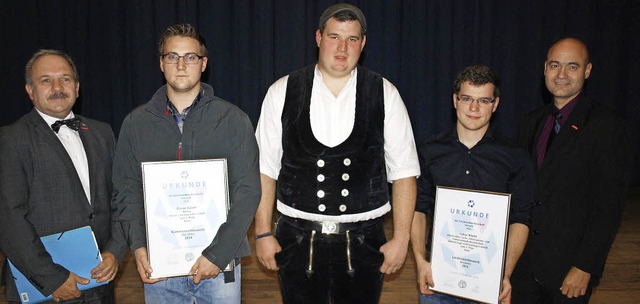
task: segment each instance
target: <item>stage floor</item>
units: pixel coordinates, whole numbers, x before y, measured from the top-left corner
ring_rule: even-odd
[[[595,290],[589,303],[596,304],[614,303],[621,304],[631,304],[638,303],[640,296],[640,243],[640,188],[630,189],[621,227],[608,258],[604,274],[600,284]],[[264,304],[281,303],[281,299],[276,274],[262,268],[253,255],[242,260],[242,302],[252,304]],[[386,276],[381,299],[381,303],[418,303],[417,286],[415,276],[415,265],[411,249],[402,270],[393,275]],[[130,304],[143,303],[143,297],[142,284],[135,269],[135,265],[128,254],[116,280],[116,303]],[[390,217],[385,218],[388,236],[392,233]],[[249,231],[249,239],[254,249],[254,239],[253,226]],[[0,303],[7,303],[4,299],[4,286],[0,290]],[[5,256],[0,251],[0,267]]]

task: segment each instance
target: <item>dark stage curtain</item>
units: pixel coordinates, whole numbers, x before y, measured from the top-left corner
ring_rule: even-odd
[[[157,42],[160,34],[170,24],[186,21],[197,26],[205,38],[209,49],[209,65],[203,79],[214,87],[216,94],[237,105],[249,114],[253,122],[257,122],[263,97],[272,82],[291,71],[315,62],[317,54],[314,35],[320,13],[335,1],[270,0],[154,1],[108,0],[78,1],[3,1],[0,11],[0,68],[5,107],[0,113],[0,125],[9,124],[32,108],[24,89],[24,66],[29,57],[39,48],[63,49],[75,59],[80,75],[80,98],[74,111],[110,123],[117,134],[124,116],[135,107],[144,103],[164,81],[158,65]],[[587,83],[588,94],[626,118],[632,134],[640,130],[639,76],[640,62],[640,2],[633,0],[541,0],[534,1],[492,0],[362,0],[350,2],[363,9],[369,24],[367,43],[360,63],[379,72],[397,86],[410,113],[417,142],[450,127],[454,118],[452,107],[452,80],[458,71],[469,64],[486,64],[492,66],[502,78],[502,100],[493,122],[496,128],[511,137],[516,137],[519,120],[528,112],[550,100],[542,79],[543,65],[548,47],[559,38],[573,35],[589,44],[594,69]],[[640,145],[636,135],[633,139],[637,157]]]

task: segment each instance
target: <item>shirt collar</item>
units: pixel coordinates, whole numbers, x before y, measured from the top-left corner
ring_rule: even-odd
[[[558,110],[563,116],[564,117],[568,117],[572,112],[575,108],[579,102],[581,98],[582,92],[581,92],[564,106],[560,109],[555,108],[555,104],[554,106],[555,110]]]
[[[320,81],[323,81],[323,76],[321,72],[318,67],[318,64],[316,64],[314,70],[314,79],[316,79]],[[349,80],[345,86],[345,87],[349,85],[357,79],[357,67],[356,67],[351,71],[351,75]]]
[[[186,107],[183,111],[185,114],[191,109],[195,107],[204,95],[204,88],[201,88],[201,90],[194,100],[190,106]],[[174,116],[182,114],[177,111],[177,109],[166,95],[167,104],[167,108],[170,112]]]
[[[36,110],[38,113],[45,121],[49,127],[50,128],[52,127],[50,126],[56,122],[56,121],[61,120],[61,119],[51,116],[48,115],[40,111],[36,108]],[[75,117],[74,113],[72,111],[63,119],[70,119]]]
[[[490,124],[487,130],[483,136],[483,138],[477,143],[480,144],[489,140],[493,141],[494,137],[494,131],[491,125],[492,124]],[[459,142],[459,140],[456,127],[455,126],[452,128],[447,136],[447,139],[455,142]]]

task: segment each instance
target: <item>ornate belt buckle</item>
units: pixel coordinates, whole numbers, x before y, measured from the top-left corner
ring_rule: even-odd
[[[335,234],[339,233],[339,228],[338,223],[330,221],[323,221],[322,224],[322,231],[320,231],[324,234]]]

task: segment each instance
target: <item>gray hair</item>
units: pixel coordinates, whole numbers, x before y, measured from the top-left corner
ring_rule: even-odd
[[[79,77],[76,66],[70,56],[63,52],[58,50],[50,49],[40,49],[35,53],[27,63],[25,69],[25,80],[27,85],[33,86],[33,81],[31,75],[34,63],[40,58],[44,56],[52,55],[61,57],[61,58],[65,59],[71,68],[73,73],[73,79],[76,83],[79,81]]]

